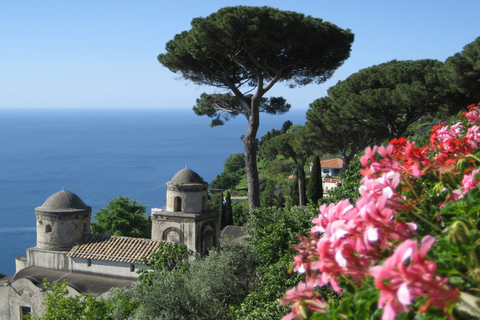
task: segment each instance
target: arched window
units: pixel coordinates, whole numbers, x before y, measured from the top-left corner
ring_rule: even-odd
[[[185,239],[183,232],[179,229],[175,227],[169,227],[164,230],[162,234],[162,240],[166,242],[180,243],[184,243],[184,239]]]
[[[52,228],[50,224],[47,224],[45,227],[45,233],[49,233],[52,232]]]
[[[174,212],[181,212],[182,210],[182,201],[181,197],[177,197],[179,196],[175,197],[174,202]]]
[[[214,236],[212,230],[207,230],[203,235],[202,251],[203,255],[207,255],[214,244]]]

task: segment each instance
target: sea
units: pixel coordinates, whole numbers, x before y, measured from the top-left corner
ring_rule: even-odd
[[[40,108],[10,109],[0,109],[0,273],[10,275],[15,273],[15,257],[25,254],[27,248],[36,246],[36,231],[35,208],[42,205],[46,199],[63,188],[74,193],[82,199],[84,203],[92,207],[92,217],[111,200],[121,195],[136,200],[147,208],[147,214],[151,208],[164,207],[166,200],[166,183],[180,170],[187,166],[209,183],[223,171],[223,163],[233,153],[244,152],[241,137],[247,130],[247,120],[241,114],[223,126],[209,127],[210,118],[195,115],[191,109],[153,109],[131,108],[121,109],[109,108],[97,109],[85,108],[71,109],[67,108],[45,109]],[[271,129],[280,129],[285,121],[289,120],[296,124],[305,125],[306,109],[297,109],[282,115],[261,114],[258,138]]]

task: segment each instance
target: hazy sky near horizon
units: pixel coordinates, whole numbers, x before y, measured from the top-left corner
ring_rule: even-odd
[[[196,17],[204,17],[226,6],[244,5],[267,6],[299,12],[331,22],[344,29],[351,29],[355,36],[350,58],[336,72],[330,80],[320,85],[312,84],[302,88],[290,89],[282,83],[276,84],[268,95],[285,97],[293,108],[305,109],[316,99],[326,95],[328,88],[361,69],[393,60],[437,59],[443,61],[480,36],[480,0],[447,0],[363,1],[293,0],[248,1],[213,0],[203,1],[106,0],[62,1],[58,0],[28,1],[19,0],[0,2],[0,108],[116,108],[191,108],[202,92],[216,92],[215,88],[195,85],[168,70],[157,61],[157,54],[165,52],[165,44],[178,33],[190,29],[190,21]]]

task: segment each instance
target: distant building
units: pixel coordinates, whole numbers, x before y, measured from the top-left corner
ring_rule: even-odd
[[[49,197],[42,206],[35,208],[37,227],[37,246],[26,250],[26,254],[16,258],[16,274],[3,278],[0,287],[0,319],[21,319],[28,314],[40,315],[44,313],[44,292],[43,278],[50,282],[67,280],[68,295],[73,296],[84,294],[105,295],[111,287],[130,287],[138,277],[136,270],[147,267],[138,261],[143,257],[149,258],[158,248],[158,243],[162,241],[186,244],[189,249],[203,254],[218,243],[219,233],[218,213],[207,209],[207,183],[202,180],[198,174],[186,167],[178,172],[167,184],[167,202],[166,209],[152,209],[152,239],[133,238],[90,234],[91,207],[86,205],[78,196],[71,192],[62,190]]]
[[[329,192],[342,184],[342,180],[340,177],[336,176],[337,177],[323,177],[322,182],[323,189],[323,193],[324,197],[328,197],[329,196]]]
[[[328,197],[328,192],[342,184],[342,179],[338,175],[342,172],[343,164],[343,160],[339,158],[335,158],[331,159],[325,160],[320,161],[322,172],[322,181],[323,191],[324,197]],[[310,171],[312,171],[313,163],[310,163]]]
[[[328,176],[332,177],[337,176],[340,174],[343,167],[343,160],[339,158],[333,158],[335,159],[331,159],[320,161],[322,170],[322,176]]]

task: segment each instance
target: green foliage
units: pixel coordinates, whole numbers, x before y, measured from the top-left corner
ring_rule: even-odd
[[[244,153],[234,153],[227,158],[224,163],[224,168],[223,172],[214,179],[211,184],[212,188],[225,189],[234,189],[235,187],[240,181],[242,177],[246,173],[245,166]]]
[[[466,292],[474,290],[480,286],[480,275],[478,271],[480,266],[480,247],[478,239],[480,239],[480,189],[478,187],[469,191],[466,196],[454,202],[448,204],[440,211],[440,215],[443,217],[444,231],[436,236],[438,240],[434,247],[432,252],[438,265],[438,272],[449,275],[455,282],[455,286]]]
[[[262,144],[267,141],[279,135],[286,133],[287,131],[293,124],[290,120],[286,120],[288,121],[285,121],[280,130],[274,129],[269,130],[267,133],[262,136],[259,142],[259,146],[261,149]]]
[[[288,188],[289,180],[289,176],[296,170],[296,166],[294,162],[290,158],[286,158],[282,156],[277,156],[272,159],[264,159],[259,162],[259,173],[261,178],[267,180],[271,180],[275,186],[277,191],[277,197],[281,191],[288,197],[288,191],[284,191]]]
[[[377,303],[379,296],[378,289],[372,286],[363,286],[353,291],[352,294],[345,294],[341,300],[333,300],[329,302],[330,308],[325,309],[326,313],[316,313],[312,315],[310,319],[321,320],[331,319],[332,320],[342,319],[347,320],[368,319],[373,320],[380,320],[382,315],[382,309],[377,308]]]
[[[305,127],[306,127],[308,143],[315,147],[316,152],[338,154],[341,156],[344,162],[344,168],[348,168],[351,161],[359,151],[363,150],[377,140],[369,128],[342,119],[342,114],[334,110],[334,99],[328,97],[324,97],[314,101],[310,106],[306,116],[307,120]]]
[[[330,106],[325,109],[327,119],[331,117],[330,122],[325,125],[329,128],[339,125],[368,130],[369,136],[375,138],[375,144],[401,136],[407,130],[408,126],[426,114],[431,113],[436,113],[440,107],[448,106],[446,83],[443,77],[443,64],[439,61],[425,59],[427,60],[403,61],[392,61],[360,70],[329,89],[326,104]]]
[[[133,297],[131,288],[113,288],[109,291],[110,295],[108,301],[111,306],[110,315],[111,319],[116,320],[124,320],[129,318],[139,306],[139,304]]]
[[[288,308],[281,305],[277,300],[283,297],[285,291],[294,286],[300,281],[304,279],[302,276],[295,273],[288,272],[293,256],[289,256],[291,259],[283,259],[269,265],[263,265],[260,269],[259,287],[246,296],[241,305],[235,309],[235,319],[247,320],[268,319],[274,320],[281,319],[284,315],[288,313]]]
[[[480,102],[480,36],[472,42],[464,47],[462,51],[447,59],[445,63],[446,76],[452,85],[456,89],[468,99],[461,102],[462,107],[469,104]]]
[[[208,201],[208,208],[213,210],[217,210],[219,211],[221,210],[221,206],[223,203],[223,192],[213,192],[209,194]]]
[[[213,127],[223,125],[229,120],[242,113],[248,120],[248,114],[244,112],[244,108],[237,97],[229,93],[223,94],[210,94],[202,93],[200,98],[196,100],[196,106],[193,107],[193,111],[198,115],[206,115],[213,119],[209,126]],[[274,97],[266,98],[262,97],[259,102],[259,112],[277,115],[287,113],[291,107],[283,97]],[[245,97],[249,104],[253,96],[252,95],[246,95]]]
[[[293,124],[290,120],[286,120],[288,121],[285,121],[283,125],[282,124],[281,133],[286,133],[290,128]]]
[[[265,142],[262,146],[261,153],[264,157],[272,159],[279,155],[290,158],[295,162],[299,186],[298,193],[299,205],[306,205],[305,186],[305,164],[308,158],[313,153],[312,145],[306,143],[305,138],[306,131],[304,127],[297,125],[295,125],[290,127],[286,133],[275,137]]]
[[[165,272],[169,272],[177,269],[180,272],[185,272],[188,266],[187,266],[186,262],[189,256],[193,255],[193,252],[184,244],[168,243],[160,242],[158,245],[158,250],[152,254],[151,259],[142,258],[139,262],[146,264],[152,271],[159,270]],[[144,269],[140,269],[136,271],[139,275],[138,280],[146,285],[151,285],[155,276],[155,274],[148,270]]]
[[[164,269],[155,271],[150,286],[138,281],[132,289],[117,291],[118,297],[136,302],[138,306],[128,318],[133,319],[217,319],[230,319],[230,306],[238,305],[257,282],[255,270],[257,265],[257,259],[255,254],[249,246],[228,244],[223,246],[221,251],[211,250],[208,256],[191,261],[187,269],[182,271],[177,268],[168,271]],[[121,316],[120,311],[116,315]]]
[[[46,290],[44,305],[46,310],[44,316],[31,316],[30,319],[35,320],[57,320],[62,319],[81,320],[105,320],[110,319],[109,314],[112,308],[111,304],[107,300],[101,299],[97,299],[90,295],[86,297],[80,295],[76,296],[67,296],[68,292],[66,279],[62,282],[44,283]]]
[[[250,236],[249,241],[256,249],[262,265],[268,265],[283,259],[287,255],[291,256],[294,252],[289,248],[298,243],[297,234],[306,235],[311,227],[311,220],[319,213],[314,209],[309,209],[303,210],[299,207],[294,207],[290,209],[280,208],[266,208],[256,209],[250,212],[250,217],[248,221],[249,228],[245,230]]]
[[[348,30],[344,30],[328,22],[298,13],[266,7],[235,6],[223,8],[205,18],[193,18],[191,30],[182,32],[166,44],[166,53],[158,55],[159,61],[173,72],[180,72],[184,78],[199,84],[232,89],[240,84],[251,86],[262,86],[256,75],[261,74],[265,81],[285,81],[293,85],[304,85],[316,80],[318,83],[323,82],[349,57],[353,34]]]
[[[145,212],[146,207],[139,204],[135,198],[132,202],[128,197],[119,196],[117,198],[110,200],[106,208],[103,208],[95,214],[95,218],[96,222],[92,222],[91,226],[93,234],[101,234],[119,236],[123,236],[143,238],[151,238],[151,221]]]
[[[293,180],[290,181],[289,190],[289,196],[286,201],[286,205],[290,208],[299,205],[299,192],[298,181],[298,177],[295,176]]]
[[[212,180],[211,185],[212,188],[219,189],[234,189],[241,179],[241,175],[240,175],[233,173],[228,173],[222,172],[221,174],[216,176],[216,178]]]
[[[243,202],[239,203],[232,203],[233,221],[233,225],[238,226],[244,226],[247,224],[248,220],[249,213],[248,208],[248,203],[246,202]]]
[[[315,156],[313,160],[313,165],[308,184],[307,191],[307,199],[309,199],[310,203],[314,204],[314,205],[318,203],[318,200],[322,198],[323,196],[322,172],[321,167],[319,156]]]
[[[208,288],[199,287],[195,287],[194,280],[177,270],[169,272],[158,271],[152,284],[148,286],[136,285],[129,294],[133,300],[137,302],[139,306],[132,314],[131,319],[163,319],[167,320],[172,319],[214,319],[218,316],[219,319],[224,318],[225,311],[220,301],[208,294]]]
[[[242,153],[235,153],[231,155],[230,155],[224,163],[223,165],[224,169],[224,172],[231,173],[244,174],[245,172],[245,167],[244,154]]]
[[[258,265],[258,257],[252,246],[223,242],[221,250],[213,250],[204,258],[193,261],[190,267],[191,271],[191,275],[193,279],[198,279],[198,287],[204,287],[209,289],[211,295],[222,301],[223,304],[231,306],[238,306],[246,295],[258,286],[258,277],[256,273],[256,269]]]
[[[252,210],[248,222],[249,228],[245,230],[251,237],[247,240],[255,249],[260,260],[258,270],[260,283],[258,288],[250,293],[244,300],[240,307],[235,310],[235,318],[244,320],[265,319],[279,319],[286,314],[288,309],[280,305],[277,300],[283,297],[286,291],[303,279],[303,275],[288,272],[295,253],[290,247],[298,243],[297,234],[306,235],[311,226],[311,221],[317,214],[317,210],[309,208],[305,210],[295,207],[290,209],[270,207]]]
[[[265,188],[262,193],[261,196],[261,205],[262,207],[266,207],[277,206],[277,201],[278,201],[277,197],[275,193],[275,185],[273,180],[271,180],[267,179]]]

